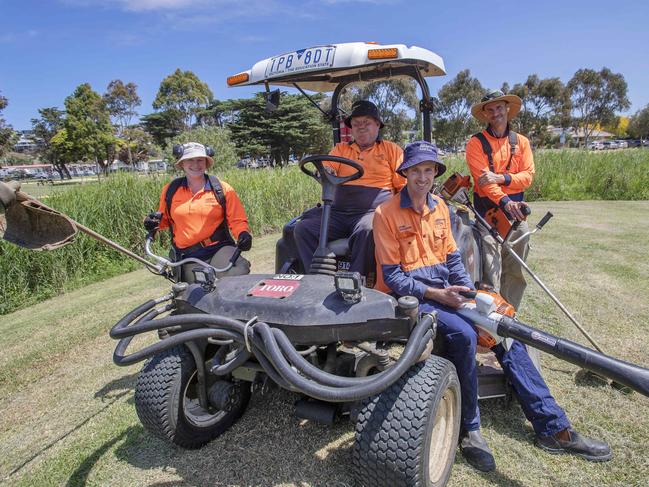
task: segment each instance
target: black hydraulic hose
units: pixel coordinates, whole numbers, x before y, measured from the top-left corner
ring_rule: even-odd
[[[283,388],[301,392],[317,399],[334,402],[346,402],[358,400],[380,393],[401,377],[422,353],[432,336],[431,327],[433,319],[429,316],[422,318],[412,331],[406,347],[394,366],[375,376],[359,378],[339,377],[321,370],[311,364],[297,352],[286,336],[263,322],[255,323],[249,332],[250,344],[245,343],[246,324],[232,318],[202,314],[190,314],[165,317],[157,320],[151,319],[165,310],[149,310],[161,301],[148,301],[125,316],[111,329],[111,337],[120,339],[114,353],[114,362],[120,366],[133,364],[170,348],[194,340],[208,338],[222,338],[234,340],[241,344],[252,345],[252,352],[268,376]],[[133,337],[138,334],[167,327],[192,328],[181,332],[129,355],[124,354]],[[226,363],[216,367],[215,373],[227,373],[248,360],[250,353],[246,350]],[[209,327],[196,329],[197,324]],[[296,372],[293,367],[305,375]]]
[[[253,336],[252,342],[252,346],[255,357],[266,373],[276,384],[285,389],[296,392],[300,392],[298,389],[283,379],[277,372],[275,367],[267,357],[259,336]]]
[[[150,311],[136,320],[135,323],[136,324],[143,322],[152,320],[158,316],[175,308],[175,303],[168,303],[160,309],[159,308],[155,308]]]
[[[245,349],[241,349],[232,359],[225,363],[214,366],[209,369],[209,372],[215,375],[225,375],[230,374],[233,370],[242,365],[251,357],[251,353]],[[234,335],[236,335],[232,332],[229,332]],[[237,339],[233,337],[235,340]]]
[[[117,322],[111,329],[109,333],[109,336],[114,339],[121,338],[119,332],[123,329],[127,327],[132,322],[141,315],[150,310],[156,306],[156,300],[151,299],[147,301],[133,310],[128,313]]]
[[[172,335],[165,339],[148,346],[129,355],[124,354],[133,337],[129,336],[124,338],[119,341],[114,351],[113,360],[116,365],[121,366],[131,365],[175,346],[183,344],[188,341],[216,336],[217,337],[232,338],[235,334],[227,330],[223,330],[211,328],[202,328],[198,329],[188,330],[178,334]]]
[[[169,316],[156,320],[139,322],[129,326],[130,321],[126,321],[127,316],[123,318],[111,329],[110,336],[115,339],[118,339],[142,333],[172,326],[186,327],[201,324],[209,326],[214,325],[223,327],[239,333],[243,335],[245,324],[237,320],[230,318],[199,313],[189,314]]]
[[[315,383],[294,371],[284,357],[275,340],[270,327],[265,323],[259,323],[255,325],[255,332],[259,331],[265,348],[269,354],[272,362],[281,376],[304,393],[314,398],[330,402],[347,402],[359,400],[380,393],[401,377],[415,362],[422,352],[431,336],[430,327],[433,319],[429,316],[425,316],[417,325],[409,338],[421,346],[408,347],[404,352],[397,363],[382,373],[379,381],[347,387],[332,387]]]
[[[281,330],[274,328],[272,330],[279,346],[282,351],[292,365],[309,378],[325,385],[337,387],[357,386],[363,384],[369,384],[381,380],[382,373],[376,375],[360,377],[346,377],[328,373],[317,367],[312,364],[296,352],[288,338]],[[406,345],[406,348],[410,346],[420,347],[420,345],[415,343],[414,340],[409,340]]]

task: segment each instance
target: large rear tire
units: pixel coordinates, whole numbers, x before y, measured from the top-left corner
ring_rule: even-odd
[[[239,419],[245,410],[251,396],[250,385],[246,382],[238,382],[234,384],[232,399],[226,411],[210,407],[210,411],[203,409],[198,402],[196,365],[193,356],[184,346],[177,346],[155,355],[147,361],[139,375],[135,392],[135,401],[136,411],[141,422],[146,429],[155,436],[185,448],[192,449],[199,448],[223,433]]]
[[[355,441],[352,457],[357,484],[369,487],[437,487],[445,485],[450,475],[457,448],[460,425],[461,404],[460,385],[454,366],[448,360],[432,355],[425,362],[416,364],[394,384],[380,394],[362,401],[355,430]]]

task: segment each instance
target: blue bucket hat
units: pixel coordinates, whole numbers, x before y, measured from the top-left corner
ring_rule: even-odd
[[[407,145],[404,151],[403,161],[397,170],[399,174],[405,177],[404,170],[424,162],[430,161],[437,164],[437,172],[436,177],[442,175],[446,170],[446,166],[439,156],[437,148],[435,144],[425,141],[417,141]]]

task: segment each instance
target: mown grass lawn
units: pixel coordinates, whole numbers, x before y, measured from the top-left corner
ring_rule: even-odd
[[[119,369],[112,362],[113,341],[106,335],[112,324],[135,305],[167,291],[167,282],[142,270],[100,282],[1,317],[0,328],[4,341],[0,358],[0,483],[8,485],[213,486],[350,486],[350,449],[354,438],[350,423],[341,423],[331,428],[298,420],[291,416],[294,395],[279,391],[254,397],[246,414],[231,430],[199,451],[182,451],[149,436],[138,423],[133,404],[133,389],[139,365]],[[646,227],[649,202],[590,202],[533,203],[533,223],[549,208],[556,216],[534,239],[529,264],[610,354],[649,367],[646,338],[649,334],[649,243]],[[532,446],[533,434],[519,407],[498,401],[482,402],[483,432],[494,451],[499,469],[491,474],[478,474],[457,455],[450,486],[550,486],[599,485],[638,486],[649,485],[649,399],[637,394],[628,395],[575,377],[576,367],[543,354],[543,372],[553,392],[579,431],[609,441],[616,457],[606,464],[592,464],[573,457],[548,455]],[[584,344],[585,340],[534,283],[530,282],[520,317],[524,321]],[[256,272],[272,271],[275,235],[257,239],[250,259]]]

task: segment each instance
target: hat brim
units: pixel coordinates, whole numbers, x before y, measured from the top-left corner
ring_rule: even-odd
[[[176,161],[174,165],[175,165],[176,169],[181,170],[183,169],[182,164],[185,160],[197,157],[201,157],[205,159],[206,159],[206,169],[209,169],[214,163],[214,161],[212,157],[206,156],[192,156],[190,157],[182,157],[177,161]]]
[[[483,110],[486,105],[494,102],[503,101],[507,103],[509,108],[508,115],[508,121],[511,120],[517,116],[521,109],[522,101],[517,95],[505,95],[485,101],[472,106],[471,112],[474,117],[484,123],[490,123]]]
[[[446,172],[446,165],[442,161],[427,158],[411,162],[410,161],[401,165],[396,171],[400,175],[405,178],[406,176],[404,171],[419,164],[426,162],[432,162],[436,164],[437,168],[437,172],[435,178],[439,177]]]

